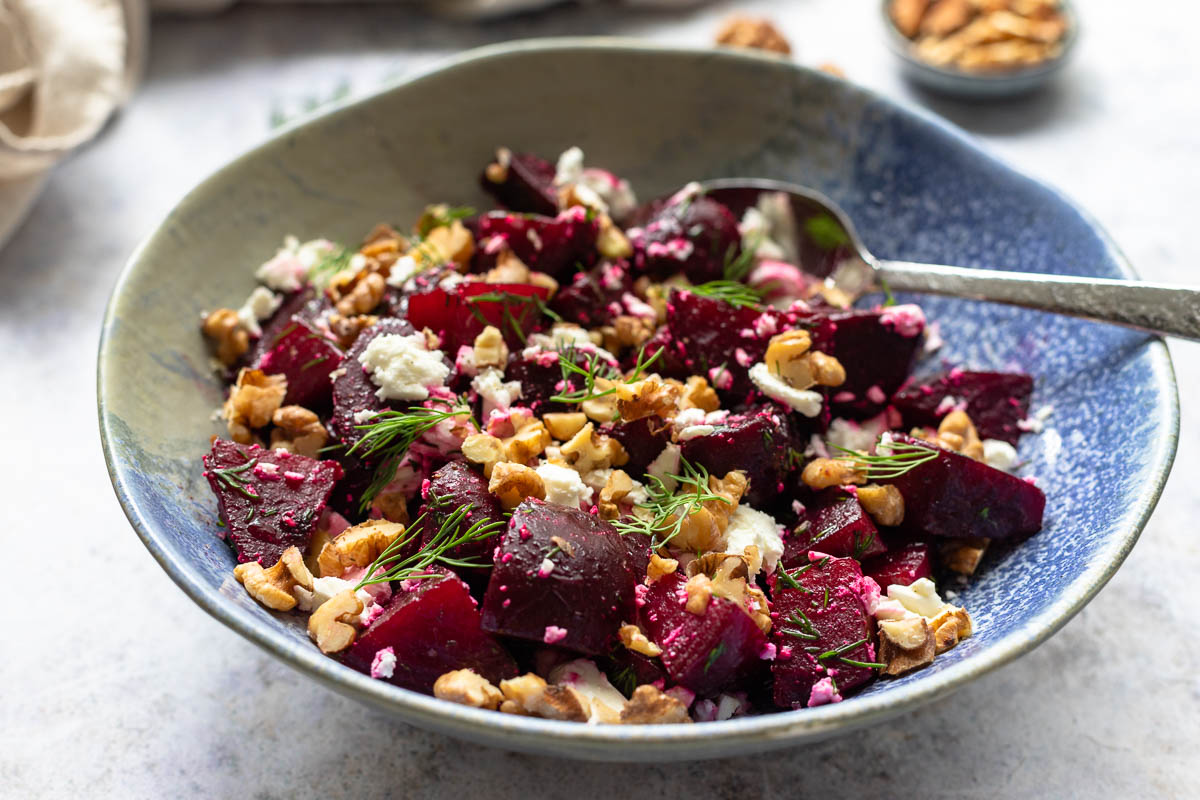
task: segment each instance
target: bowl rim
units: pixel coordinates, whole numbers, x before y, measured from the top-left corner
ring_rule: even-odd
[[[1025,86],[1037,82],[1060,69],[1070,58],[1077,44],[1080,33],[1079,16],[1071,0],[1059,0],[1062,12],[1067,19],[1067,28],[1061,43],[1062,47],[1058,55],[1041,63],[997,73],[975,72],[932,64],[917,57],[913,52],[913,41],[900,32],[890,15],[889,8],[895,0],[880,0],[880,15],[885,31],[886,43],[895,56],[902,60],[907,66],[951,79],[961,84],[971,83],[982,89],[989,88],[998,89],[1009,86]]]
[[[339,101],[327,110],[297,120],[252,147],[192,188],[132,253],[115,282],[103,319],[97,362],[97,406],[103,453],[116,496],[134,531],[170,578],[205,612],[288,665],[334,689],[424,728],[509,749],[552,752],[561,756],[607,760],[634,760],[700,758],[771,749],[831,737],[902,714],[939,698],[1025,654],[1050,637],[1081,610],[1110,579],[1128,555],[1158,502],[1175,456],[1179,429],[1178,391],[1169,352],[1161,337],[1146,343],[1153,381],[1159,387],[1156,414],[1166,414],[1168,433],[1154,441],[1148,460],[1153,482],[1124,513],[1112,541],[1061,597],[987,650],[904,687],[831,705],[693,725],[588,725],[503,714],[458,705],[372,679],[320,653],[316,648],[238,610],[187,561],[172,559],[149,517],[145,515],[130,491],[127,474],[135,468],[117,458],[106,396],[113,378],[107,357],[114,340],[126,286],[139,268],[147,248],[165,236],[165,223],[176,213],[201,200],[204,189],[286,139],[297,128],[373,103],[377,97],[467,66],[498,59],[576,50],[619,53],[663,53],[674,56],[736,61],[748,59],[810,74],[811,80],[845,83],[771,54],[656,43],[620,37],[554,37],[500,43],[466,51],[380,87],[366,96]],[[1097,235],[1124,276],[1138,278],[1132,266],[1097,222],[1059,191],[1025,175],[982,148],[970,135],[924,110],[855,85],[848,89],[929,125],[1052,194],[1080,214]]]

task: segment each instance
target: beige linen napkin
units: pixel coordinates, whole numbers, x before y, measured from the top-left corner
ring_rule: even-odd
[[[144,0],[0,0],[0,243],[4,242],[31,207],[50,168],[74,149],[92,138],[113,112],[127,98],[140,73],[145,44],[146,16]]]

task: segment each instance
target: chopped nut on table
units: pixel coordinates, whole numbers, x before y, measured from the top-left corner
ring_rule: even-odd
[[[893,0],[889,9],[892,21],[900,33],[914,41],[913,51],[918,58],[936,66],[956,67],[969,72],[1004,72],[1036,65],[1057,57],[1062,52],[1062,43],[1068,32],[1068,20],[1058,0],[934,0]]]
[[[739,15],[732,15],[724,20],[715,37],[717,44],[730,46],[764,50],[787,55],[791,53],[791,47],[786,39],[771,22],[765,19]]]

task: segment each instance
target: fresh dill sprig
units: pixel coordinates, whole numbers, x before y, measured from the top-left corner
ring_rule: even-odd
[[[779,633],[807,641],[814,641],[819,639],[819,635],[810,619],[802,610],[796,609],[779,625]]]
[[[888,307],[896,305],[896,300],[890,287],[886,280],[881,279],[879,283],[880,284],[880,288],[883,292],[885,296],[885,301],[883,304],[884,307]]]
[[[478,423],[473,419],[471,409],[461,402],[445,410],[441,410],[422,407],[411,407],[406,411],[383,411],[363,424],[353,426],[365,434],[345,452],[366,458],[378,456],[382,459],[360,501],[360,509],[365,513],[370,507],[375,498],[394,478],[396,471],[411,445],[427,432],[447,419],[464,416],[470,417],[473,425],[478,429]]]
[[[649,513],[616,521],[612,524],[621,533],[638,533],[650,537],[655,548],[665,545],[678,535],[686,518],[701,509],[706,502],[717,501],[730,504],[730,499],[709,490],[709,473],[702,465],[694,466],[685,459],[681,460],[682,474],[666,476],[675,480],[678,485],[675,490],[669,489],[659,476],[648,475],[646,489],[648,500],[635,506]]]
[[[427,206],[416,225],[416,231],[419,236],[424,238],[433,230],[439,227],[450,226],[453,222],[474,216],[477,212],[474,208],[467,206],[451,207],[441,204],[439,205]]]
[[[842,453],[860,469],[865,471],[868,480],[887,480],[900,477],[918,466],[937,458],[937,450],[928,447],[901,442],[892,442],[887,445],[890,452],[886,454],[869,455],[830,443],[830,447]]]
[[[742,243],[739,251],[739,243],[732,244],[725,254],[722,277],[727,281],[739,282],[744,280],[750,272],[756,261],[757,251],[763,240],[764,235],[760,234],[747,243]]]
[[[826,651],[816,656],[817,661],[824,661],[832,658],[836,658],[840,662],[847,665],[870,669],[875,668],[882,668],[887,665],[875,662],[866,662],[855,660],[845,657],[845,654],[866,643],[868,640],[864,638],[854,642]]]
[[[536,292],[528,296],[507,292],[490,292],[466,298],[468,311],[484,326],[491,324],[476,304],[486,302],[500,302],[503,322],[509,324],[517,338],[524,344],[526,343],[525,324],[531,310],[554,321],[561,322],[561,316],[548,307],[542,297]],[[520,318],[513,314],[509,304],[521,305]]]
[[[738,308],[751,308],[759,306],[762,301],[762,294],[756,289],[738,281],[724,280],[714,280],[691,288],[690,290],[695,294],[728,303]]]
[[[332,250],[310,268],[306,276],[307,280],[315,286],[324,289],[332,278],[339,272],[348,268],[354,253],[351,249],[339,244],[335,244]]]
[[[646,359],[644,344],[640,349],[633,369],[625,377],[616,369],[602,360],[598,351],[593,351],[588,357],[585,365],[581,366],[577,359],[577,351],[574,343],[570,343],[558,351],[560,368],[564,388],[572,385],[572,375],[582,376],[584,385],[582,389],[559,393],[551,397],[550,401],[572,404],[580,403],[617,393],[615,386],[598,391],[595,384],[601,379],[616,382],[634,383],[642,378],[648,368],[655,363],[662,353],[662,348]]]
[[[260,496],[247,488],[245,480],[241,474],[253,468],[258,462],[258,458],[252,458],[240,466],[224,468],[215,468],[210,471],[218,480],[230,489],[254,501],[262,500]]]
[[[368,585],[400,580],[434,577],[430,569],[438,564],[461,568],[476,568],[488,566],[484,561],[470,558],[455,558],[447,554],[458,547],[494,537],[504,529],[506,522],[502,520],[492,520],[484,517],[463,530],[463,523],[474,508],[473,503],[460,506],[448,515],[428,542],[411,555],[402,558],[402,553],[420,531],[422,522],[427,521],[424,513],[408,527],[404,534],[386,548],[367,570],[362,581],[356,586],[356,590]],[[434,501],[434,508],[444,507],[444,498]]]

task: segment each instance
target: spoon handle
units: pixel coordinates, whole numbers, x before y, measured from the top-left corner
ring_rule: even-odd
[[[959,267],[879,260],[875,278],[885,280],[890,289],[991,301],[1122,325],[1153,333],[1200,340],[1200,289],[1135,281],[971,269]]]

